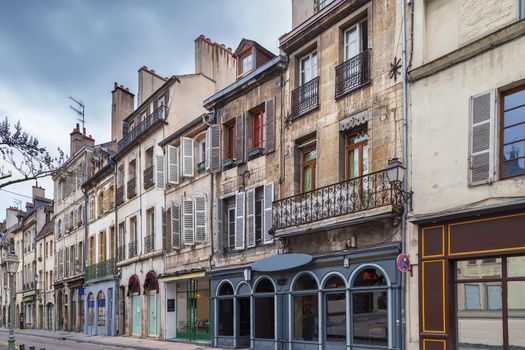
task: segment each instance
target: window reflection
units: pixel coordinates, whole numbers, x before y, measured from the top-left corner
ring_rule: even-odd
[[[318,310],[318,296],[316,293],[311,295],[306,295],[294,296],[294,311],[295,316],[294,325],[294,340],[314,341],[318,341],[318,327],[319,323]]]
[[[353,343],[360,344],[388,346],[388,314],[387,310],[388,306],[387,291],[375,291],[373,292],[353,292],[352,297]]]
[[[332,293],[326,294],[326,340],[329,341],[346,342],[346,295],[344,291],[340,293]]]

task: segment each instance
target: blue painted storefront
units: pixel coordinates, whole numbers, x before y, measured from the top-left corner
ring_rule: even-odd
[[[110,279],[104,279],[89,281],[84,285],[84,305],[85,309],[84,330],[85,334],[113,336],[117,334],[116,327],[118,320],[116,311],[117,305],[118,283],[112,276]]]

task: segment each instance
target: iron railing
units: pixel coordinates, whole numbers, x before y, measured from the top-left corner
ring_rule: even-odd
[[[132,258],[136,256],[137,256],[137,241],[130,241],[132,242],[128,243],[128,258]]]
[[[116,205],[118,206],[124,203],[124,187],[123,185],[119,187],[118,186],[116,193]]]
[[[116,271],[115,259],[108,259],[92,265],[86,267],[85,272],[85,279],[90,280],[114,275]]]
[[[356,89],[370,81],[370,62],[371,50],[367,49],[342,63],[335,68],[335,96],[338,97]]]
[[[296,118],[312,110],[316,109],[319,105],[319,77],[315,77],[292,91],[291,102],[291,117]]]
[[[127,181],[127,198],[129,199],[135,196],[136,194],[136,177],[135,177]]]
[[[161,106],[152,113],[152,114],[147,117],[135,127],[126,134],[118,143],[118,151],[120,151],[130,144],[157,122],[166,120],[167,114],[167,109],[165,106]]]
[[[334,0],[314,0],[314,8],[315,14],[324,8]]]
[[[117,249],[117,259],[119,262],[125,260],[125,256],[126,252],[125,249],[125,245],[121,246],[120,245]]]
[[[151,167],[146,168],[143,173],[144,175],[144,189],[148,189],[152,187],[155,184],[154,179],[154,166],[149,166]]]
[[[402,197],[398,188],[389,182],[386,169],[378,172],[373,173],[316,189],[308,192],[279,200],[273,202],[272,219],[272,231],[315,222],[339,216],[391,205],[397,208],[402,208]]]
[[[144,245],[144,252],[147,253],[152,252],[154,249],[154,235],[147,235],[149,236],[145,236]]]

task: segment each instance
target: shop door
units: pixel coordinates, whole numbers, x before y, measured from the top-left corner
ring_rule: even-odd
[[[148,297],[149,309],[148,307],[149,313],[149,329],[148,333],[150,336],[153,335],[157,334],[156,327],[156,293],[154,290]]]
[[[132,333],[138,335],[142,334],[141,333],[141,312],[140,299],[140,295],[135,293],[132,297]]]
[[[193,341],[198,340],[210,340],[210,320],[209,281],[206,279],[191,279],[188,281],[187,306],[188,338]]]

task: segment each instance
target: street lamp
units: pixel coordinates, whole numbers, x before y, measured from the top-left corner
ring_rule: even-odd
[[[405,169],[401,163],[398,158],[393,158],[388,161],[388,164],[386,170],[387,177],[393,189],[396,190],[406,204],[409,204],[411,196],[412,196],[412,192],[408,192],[404,190],[402,184],[404,179],[405,173]]]
[[[10,279],[10,290],[11,296],[9,306],[10,304],[10,320],[9,331],[8,346],[8,350],[15,350],[14,324],[15,320],[15,310],[14,306],[15,286],[14,276],[18,269],[19,261],[17,255],[13,253],[8,253],[5,260],[7,272],[9,273]]]

